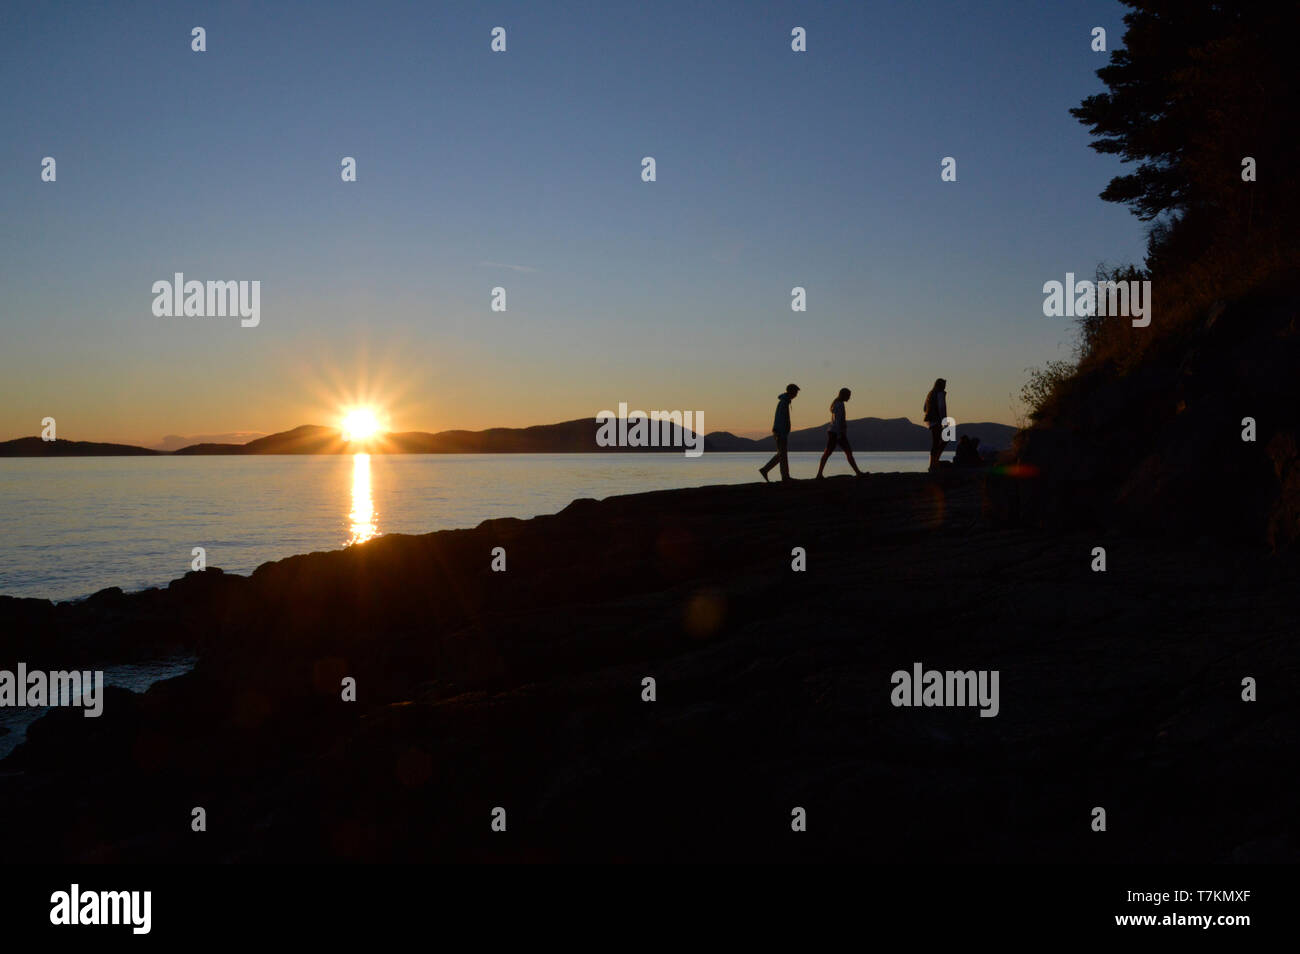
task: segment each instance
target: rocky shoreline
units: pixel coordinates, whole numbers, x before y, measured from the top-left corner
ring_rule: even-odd
[[[1269,861],[1295,859],[1293,761],[1300,725],[1293,556],[1240,544],[1070,531],[1054,533],[1003,525],[1007,475],[952,473],[696,488],[574,502],[555,516],[487,521],[473,529],[382,537],[353,548],[268,562],[247,578],[208,570],[139,594],[105,591],[77,604],[0,598],[0,666],[88,667],[184,651],[198,655],[195,670],[138,694],[108,688],[102,718],[53,709],[0,766],[0,813],[23,822],[6,836],[6,861],[126,861],[851,860],[870,861]],[[916,665],[1000,672],[1001,708],[992,719],[971,708],[893,706],[890,674]],[[1258,680],[1258,702],[1242,702],[1242,678]],[[1093,547],[1107,548],[1107,572],[1091,570]],[[1093,807],[1106,807],[1108,831],[1091,830]],[[791,831],[793,808],[806,809],[807,832]],[[193,807],[205,808],[207,831],[191,831]],[[507,831],[491,830],[495,807],[506,808]],[[506,571],[491,570],[495,547],[505,548]],[[807,570],[792,570],[793,548],[804,548]],[[355,679],[356,701],[343,701],[344,679]],[[646,676],[655,679],[655,701],[643,701]]]

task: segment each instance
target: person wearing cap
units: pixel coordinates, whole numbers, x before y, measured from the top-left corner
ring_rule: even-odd
[[[801,390],[796,384],[790,383],[784,393],[779,395],[772,429],[776,446],[776,453],[759,471],[765,481],[767,481],[769,471],[778,465],[782,481],[790,480],[788,461],[788,440],[791,429],[790,403]]]

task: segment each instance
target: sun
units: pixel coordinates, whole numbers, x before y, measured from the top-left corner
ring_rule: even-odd
[[[346,411],[341,422],[343,441],[354,442],[366,441],[379,435],[381,431],[381,424],[378,415],[374,409],[369,407],[356,407]]]

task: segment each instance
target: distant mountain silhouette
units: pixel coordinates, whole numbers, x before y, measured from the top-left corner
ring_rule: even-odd
[[[47,441],[34,436],[0,442],[0,457],[62,457],[85,456],[159,456],[165,452],[130,445],[66,440]]]
[[[175,455],[185,456],[200,455],[261,455],[338,454],[351,452],[353,448],[342,440],[340,429],[315,425],[302,425],[289,431],[268,435],[243,444],[203,443],[188,446],[174,451]]]
[[[413,453],[575,453],[672,450],[681,453],[682,447],[635,448],[601,447],[596,444],[597,425],[593,418],[585,418],[560,423],[520,428],[494,428],[482,431],[453,430],[435,433],[407,432],[388,434],[388,441],[398,452]],[[680,429],[674,426],[671,433],[673,438],[681,438]]]
[[[672,445],[655,447],[602,447],[595,444],[598,425],[592,417],[524,428],[493,428],[481,431],[394,432],[361,444],[345,443],[338,428],[307,424],[244,443],[198,443],[169,452],[128,445],[65,441],[47,442],[33,436],[0,443],[0,457],[95,456],[163,456],[345,454],[360,451],[400,454],[501,453],[684,452],[683,429],[671,424]],[[928,451],[929,430],[904,418],[895,419],[863,418],[848,422],[850,440],[857,451]],[[748,439],[721,430],[704,436],[705,452],[772,451],[773,438]],[[1017,429],[997,423],[959,424],[956,433],[978,435],[983,445],[998,448],[1008,447]],[[791,432],[790,450],[823,450],[826,424]]]
[[[242,444],[257,438],[267,436],[263,432],[253,431],[233,432],[213,435],[187,436],[171,434],[166,436],[158,443],[149,445],[150,448],[166,452],[170,452],[199,443],[215,443]]]

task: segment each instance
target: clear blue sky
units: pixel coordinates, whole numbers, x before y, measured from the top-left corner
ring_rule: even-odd
[[[1121,42],[1123,9],[1117,2],[345,3],[11,3],[0,6],[0,286],[0,439],[37,433],[42,416],[56,416],[61,438],[157,443],[163,436],[269,432],[304,423],[331,423],[341,402],[374,400],[397,429],[515,426],[584,417],[614,406],[702,410],[707,430],[766,431],[776,394],[792,379],[804,387],[794,426],[819,424],[840,385],[855,390],[850,416],[919,417],[921,400],[936,375],[949,378],[949,410],[960,420],[1008,420],[1026,367],[1068,355],[1073,329],[1042,314],[1043,282],[1143,256],[1142,223],[1096,196],[1122,166],[1087,149],[1088,134],[1066,110],[1101,87],[1089,31],[1103,25],[1112,49]],[[233,319],[155,318],[151,285],[179,270],[188,278],[262,281],[261,326],[244,329]],[[940,182],[941,157],[957,157],[958,182]],[[808,312],[789,310],[793,285],[808,288]],[[489,311],[491,287],[507,288],[508,312]],[[790,51],[791,27],[807,27],[808,52]],[[357,158],[358,182],[340,181],[341,157]],[[492,27],[507,28],[507,53],[490,52]],[[57,183],[40,181],[42,156],[56,157]],[[640,159],[655,156],[658,182],[642,183]],[[207,53],[191,52],[191,27],[207,29]]]

